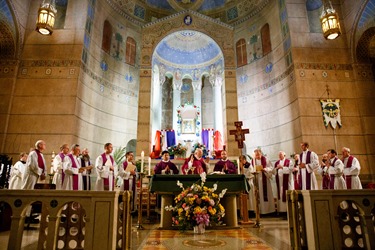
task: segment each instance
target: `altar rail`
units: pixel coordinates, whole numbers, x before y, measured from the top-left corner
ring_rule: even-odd
[[[375,214],[375,194],[374,190],[317,190],[315,191],[288,191],[288,216],[290,239],[292,249],[375,249],[375,222],[374,218]]]
[[[129,191],[104,192],[98,191],[67,191],[45,190],[0,190],[0,202],[2,209],[7,209],[11,211],[11,225],[8,243],[8,249],[16,250],[21,249],[22,238],[24,229],[26,215],[30,208],[30,205],[36,202],[42,206],[37,249],[104,249],[130,249],[131,243],[131,226],[130,205],[131,195]]]

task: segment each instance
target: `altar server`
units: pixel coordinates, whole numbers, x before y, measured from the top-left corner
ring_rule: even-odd
[[[9,189],[21,189],[23,182],[23,177],[26,167],[26,162],[28,154],[24,152],[20,153],[20,159],[13,167],[10,174],[9,187]]]

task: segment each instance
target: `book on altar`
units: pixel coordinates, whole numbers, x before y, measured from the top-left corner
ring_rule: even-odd
[[[261,165],[257,165],[256,167],[256,171],[259,172],[263,170],[263,166]]]
[[[132,171],[135,171],[136,170],[136,166],[134,164],[128,163],[127,167],[126,167],[125,171],[130,171],[128,172]]]

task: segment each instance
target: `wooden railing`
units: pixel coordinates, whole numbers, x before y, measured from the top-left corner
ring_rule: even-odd
[[[292,249],[375,249],[375,194],[374,190],[319,190],[315,191],[288,191],[288,216],[290,239]]]
[[[30,209],[32,204],[38,204],[41,209],[41,213],[37,249],[106,249],[130,249],[131,229],[130,203],[131,195],[128,191],[123,192],[73,191],[41,190],[0,190],[0,203],[3,208],[11,209],[11,225],[8,243],[8,249],[16,250],[21,249],[22,238],[24,229],[26,215]]]

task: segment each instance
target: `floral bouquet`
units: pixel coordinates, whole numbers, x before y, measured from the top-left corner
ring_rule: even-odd
[[[213,188],[209,188],[204,185],[206,178],[206,173],[201,173],[201,184],[195,183],[191,187],[184,188],[182,183],[177,180],[177,185],[183,190],[179,195],[175,197],[175,206],[166,206],[165,209],[173,212],[172,222],[182,230],[192,229],[193,227],[201,225],[207,226],[213,223],[219,223],[221,219],[225,216],[225,208],[220,204],[220,200],[224,195],[228,189],[223,189],[221,193],[217,194],[215,192],[217,189],[217,184],[213,184]]]
[[[170,155],[185,155],[185,154],[187,150],[186,146],[185,148],[181,143],[179,143],[176,145],[168,147],[168,151]]]

